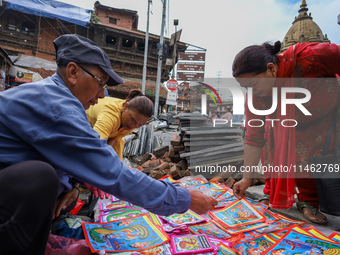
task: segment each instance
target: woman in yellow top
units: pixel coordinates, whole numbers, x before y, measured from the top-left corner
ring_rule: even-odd
[[[125,141],[123,137],[132,132],[136,128],[138,128],[145,124],[152,115],[154,110],[152,101],[150,99],[143,95],[142,91],[134,89],[129,94],[125,100],[112,97],[107,97],[100,99],[97,104],[92,106],[86,111],[88,119],[91,125],[100,135],[100,139],[106,139],[108,144],[112,146],[117,153],[121,160],[123,160],[123,150]]]

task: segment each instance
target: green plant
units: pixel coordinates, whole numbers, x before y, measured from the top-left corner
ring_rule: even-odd
[[[154,96],[156,95],[155,91],[154,91],[150,89],[146,88],[145,91],[145,95]],[[139,86],[138,89],[142,90],[141,86],[140,88]]]
[[[93,12],[91,14],[91,20],[95,22],[100,22],[100,20],[97,15]]]

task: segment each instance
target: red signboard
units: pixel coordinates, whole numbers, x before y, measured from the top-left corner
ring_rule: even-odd
[[[204,62],[179,62],[177,66],[177,70],[192,71],[204,71]]]
[[[204,73],[188,72],[177,72],[177,76],[178,80],[189,81],[198,81],[203,82],[204,78]]]
[[[177,91],[178,87],[178,82],[174,79],[169,79],[171,80],[167,81],[167,88],[171,91]]]
[[[199,52],[179,52],[178,56],[178,60],[190,60],[201,61],[205,61],[205,53]]]

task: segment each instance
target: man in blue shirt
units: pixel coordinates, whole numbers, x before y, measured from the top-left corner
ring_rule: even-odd
[[[124,82],[111,68],[110,62],[104,51],[92,41],[78,35],[63,35],[54,41],[58,66],[57,73],[50,77],[41,81],[22,85],[0,93],[0,254],[44,254],[50,226],[56,200],[60,192],[72,189],[72,185],[68,182],[68,178],[72,178],[80,182],[89,184],[99,189],[160,215],[170,215],[174,213],[182,213],[190,208],[200,214],[214,208],[217,203],[215,199],[200,192],[174,186],[169,183],[155,180],[135,169],[130,169],[121,161],[116,153],[92,128],[87,119],[85,110],[97,103],[98,98],[103,98],[105,85],[114,86]]]

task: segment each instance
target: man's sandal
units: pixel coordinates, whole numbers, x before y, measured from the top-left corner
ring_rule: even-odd
[[[319,212],[317,208],[313,207],[313,206],[306,202],[298,202],[297,204],[297,208],[301,211],[306,219],[314,223],[319,224],[325,225],[328,222],[326,218],[326,220],[320,220],[314,219],[309,216],[305,213],[303,209],[306,208],[311,211],[314,216],[316,216],[318,212],[319,213],[321,214],[321,212]]]
[[[257,201],[262,203],[268,205],[269,205],[269,200],[270,196],[266,194],[264,195]]]

